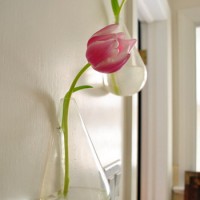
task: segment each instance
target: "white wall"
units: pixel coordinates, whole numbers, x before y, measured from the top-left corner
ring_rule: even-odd
[[[86,63],[85,52],[87,39],[98,29],[107,24],[104,6],[101,0],[79,0],[73,1],[63,0],[59,1],[53,0],[20,0],[16,1],[8,0],[1,0],[0,5],[0,95],[0,187],[1,199],[7,200],[16,199],[22,199],[32,194],[36,196],[39,192],[49,142],[52,135],[57,127],[57,121],[56,114],[60,98],[62,98],[74,76],[82,66]],[[94,83],[97,88],[76,94],[76,99],[88,130],[91,135],[103,165],[106,165],[116,159],[120,158],[120,135],[123,130],[123,102],[122,98],[107,94],[102,88],[102,76],[90,69],[82,80],[81,83]]]

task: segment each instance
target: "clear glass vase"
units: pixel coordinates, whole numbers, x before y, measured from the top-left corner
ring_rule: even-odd
[[[147,72],[146,67],[136,47],[135,46],[131,52],[131,54],[130,58],[127,62],[120,70],[114,73],[104,75],[104,84],[107,90],[112,93],[116,95],[123,96],[131,96],[136,93],[140,91],[143,87],[144,86],[147,79]],[[126,24],[121,24],[120,27],[121,31],[125,33],[127,36],[127,38],[131,38],[129,33],[125,25]]]
[[[45,174],[42,187],[40,200],[110,200],[110,190],[108,181],[99,160],[91,140],[86,129],[76,104],[75,99],[70,100],[69,115],[69,134],[68,138],[69,142],[69,174],[70,180],[69,187],[69,191],[66,198],[62,197],[62,194],[64,182],[65,157],[64,154],[64,140],[63,133],[58,131],[58,133],[54,136],[50,150],[49,155],[46,166]],[[62,101],[60,110],[62,111]]]

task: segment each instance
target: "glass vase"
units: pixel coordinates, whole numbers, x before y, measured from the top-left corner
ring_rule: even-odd
[[[136,93],[140,91],[143,87],[144,86],[147,79],[147,72],[146,67],[136,47],[134,47],[131,52],[130,58],[124,66],[118,71],[114,73],[104,75],[104,84],[107,90],[108,91],[116,95],[123,96],[131,96]],[[126,24],[121,24],[120,27],[120,31],[124,32],[127,36],[127,38],[131,38],[129,33],[125,25]]]
[[[69,113],[69,131],[68,135],[69,147],[69,179],[70,177],[69,189],[67,197],[63,197],[62,193],[64,185],[65,164],[64,147],[64,138],[63,133],[59,131],[53,138],[51,147],[49,152],[49,156],[47,161],[43,184],[41,192],[41,196],[40,200],[110,200],[110,190],[108,181],[99,160],[92,142],[89,136],[80,114],[76,103],[74,99],[70,100]],[[62,105],[63,101],[61,101],[61,107],[60,109],[62,114]],[[61,119],[61,113],[59,118]]]

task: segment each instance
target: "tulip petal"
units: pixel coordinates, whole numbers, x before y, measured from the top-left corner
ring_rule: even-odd
[[[120,69],[126,63],[130,56],[130,52],[137,40],[133,39],[127,39],[127,35],[123,32],[118,32],[120,28],[118,24],[111,24],[102,29],[94,34],[89,40],[87,44],[87,48],[86,55],[88,62],[92,64],[92,67],[96,70],[100,72],[107,73],[112,73]]]
[[[121,53],[121,55],[119,55],[114,58],[109,58],[104,61],[102,61],[99,65],[95,66],[92,65],[93,68],[97,71],[104,73],[112,73],[116,71],[117,71],[122,68],[124,64],[125,64],[130,57],[130,54],[126,54],[122,53],[124,54]]]
[[[119,47],[119,52],[123,52],[130,53],[130,52],[135,44],[137,40],[135,39],[123,40],[125,39],[118,39],[119,45],[118,49]]]
[[[124,39],[126,38],[126,36],[124,32],[118,32],[120,33],[116,33],[117,37],[117,38]]]
[[[113,33],[116,33],[119,28],[119,25],[117,24],[112,24],[110,25],[109,25],[100,30],[96,32],[93,36],[105,35]]]
[[[109,40],[115,38],[115,34],[106,34],[108,35],[103,35],[95,36],[91,37],[88,42],[87,45],[88,46],[97,41],[102,41]]]
[[[118,33],[116,33],[104,35],[94,36],[90,38],[87,44],[87,46],[88,46],[97,41],[103,41],[115,38],[117,39],[118,38],[125,39],[126,35],[122,32]]]
[[[101,61],[113,56],[117,55],[119,51],[117,47],[118,47],[119,44],[117,40],[113,39],[106,41],[98,41],[92,44],[87,48],[86,55],[87,60],[93,65],[98,65]]]

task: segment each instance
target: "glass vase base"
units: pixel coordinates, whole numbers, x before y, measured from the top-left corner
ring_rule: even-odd
[[[92,142],[86,128],[84,124],[76,103],[74,99],[71,99],[69,109],[68,134],[68,138],[69,176],[69,189],[66,197],[63,196],[63,192],[65,181],[65,167],[66,163],[65,156],[65,140],[64,135],[59,129],[57,134],[53,135],[51,144],[49,148],[48,156],[44,173],[40,195],[40,200],[108,200],[110,196],[110,187],[107,178],[99,160]],[[60,103],[60,109],[62,112],[63,98]],[[59,118],[59,122],[61,122],[63,112]]]

